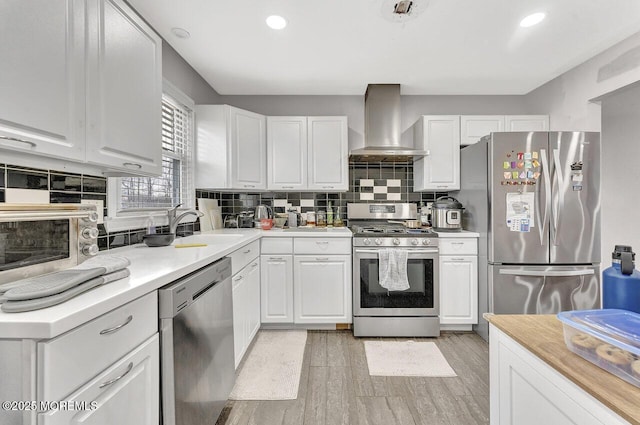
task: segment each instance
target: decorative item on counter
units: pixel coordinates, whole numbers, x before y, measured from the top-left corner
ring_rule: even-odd
[[[332,227],[334,224],[334,217],[333,212],[332,205],[331,201],[328,202],[327,213],[327,226]]]
[[[291,228],[297,228],[298,226],[298,214],[296,210],[291,208],[288,212],[288,227]]]
[[[286,213],[277,213],[275,218],[274,219],[274,227],[280,228],[284,227],[286,222],[288,218],[288,214]]]
[[[319,210],[316,214],[316,226],[321,227],[326,227],[327,223],[326,222],[326,212],[321,210]]]
[[[306,226],[307,224],[307,214],[305,213],[300,213],[299,215],[300,219],[299,226]]]
[[[340,215],[339,211],[337,211],[336,214],[334,221],[334,227],[343,227],[344,225],[343,221]]]

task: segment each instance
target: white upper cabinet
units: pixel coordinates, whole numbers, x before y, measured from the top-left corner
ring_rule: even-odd
[[[330,117],[267,117],[268,173],[268,190],[297,190],[348,191],[348,130],[347,117],[342,116]]]
[[[507,115],[505,118],[505,131],[549,131],[549,115]]]
[[[505,117],[497,115],[484,115],[464,116],[461,116],[461,145],[468,145],[473,144],[480,140],[482,137],[494,132],[500,132],[504,131],[505,123]]]
[[[273,190],[297,190],[306,189],[307,181],[307,117],[296,117],[275,116],[267,118],[267,154],[268,164],[267,168],[268,180],[268,189]]]
[[[33,0],[28,2],[16,1],[0,1],[0,14],[3,18],[0,27],[0,84],[2,91],[0,98],[0,148],[79,161],[84,161],[85,128],[84,113],[85,109],[84,68],[84,2],[67,0]]]
[[[414,144],[417,149],[427,150],[427,155],[414,161],[414,190],[419,191],[431,190],[442,191],[456,190],[460,188],[460,116],[423,116],[413,125],[414,135]]]
[[[104,165],[117,170],[130,171],[136,174],[160,175],[162,170],[161,119],[162,85],[161,56],[162,42],[159,36],[121,0],[92,0],[87,2],[89,56],[87,60],[88,65],[87,84],[88,89],[87,114],[88,123],[87,142],[87,162]]]
[[[340,116],[338,117],[308,117],[308,149],[309,153],[308,160],[308,189],[326,191],[348,191],[348,128],[347,117]]]
[[[267,178],[266,167],[267,163],[266,134],[266,118],[262,115],[247,111],[227,105],[197,105],[196,110],[196,187],[204,189],[212,189],[263,190],[267,188]]]

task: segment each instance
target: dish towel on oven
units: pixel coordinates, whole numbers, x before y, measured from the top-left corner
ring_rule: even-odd
[[[407,273],[407,268],[408,250],[395,248],[391,249],[387,248],[379,251],[379,285],[390,291],[403,291],[410,288]]]

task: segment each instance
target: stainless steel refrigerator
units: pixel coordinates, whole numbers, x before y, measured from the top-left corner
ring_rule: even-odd
[[[488,339],[488,323],[481,317],[484,312],[500,314],[548,314],[566,310],[599,308],[600,299],[600,134],[590,132],[501,132],[486,136],[477,143],[461,149],[461,189],[455,196],[465,207],[463,218],[464,229],[479,232],[479,321],[475,329],[483,338]]]

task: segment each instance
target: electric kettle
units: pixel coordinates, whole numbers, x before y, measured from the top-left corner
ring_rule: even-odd
[[[255,210],[254,216],[254,220],[267,219],[273,218],[273,212],[271,207],[266,205],[258,205]]]

